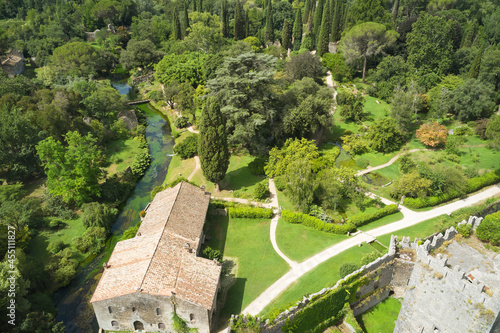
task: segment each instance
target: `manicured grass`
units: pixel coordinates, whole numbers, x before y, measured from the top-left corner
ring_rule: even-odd
[[[342,264],[349,262],[355,263],[359,263],[362,256],[375,250],[369,245],[364,244],[360,247],[354,247],[331,258],[303,276],[299,279],[280,295],[271,302],[259,315],[264,315],[268,314],[276,308],[282,308],[286,306],[295,304],[302,296],[317,292],[323,288],[334,286],[339,279],[339,270]]]
[[[392,332],[394,329],[402,303],[398,299],[390,297],[385,300],[377,305],[368,312],[363,314],[359,317],[357,319],[363,329],[367,333]]]
[[[209,217],[207,233],[210,237],[209,246],[222,250],[225,259],[229,258],[237,261],[237,272],[236,281],[229,290],[221,316],[228,319],[231,314],[238,314],[253,300],[276,280],[287,272],[289,268],[285,261],[276,254],[269,240],[270,221],[261,219],[229,219],[227,216]]]
[[[205,185],[207,191],[217,196],[228,197],[233,197],[240,196],[238,197],[251,198],[253,190],[258,182],[264,181],[264,178],[257,176],[250,172],[248,164],[256,158],[248,155],[231,155],[230,162],[226,175],[220,186],[221,191],[215,194],[215,184],[206,180],[200,169],[195,175],[192,180],[196,185]],[[228,192],[233,190],[233,193]]]
[[[278,201],[279,206],[283,207],[284,210],[296,211],[296,207],[286,195],[285,193],[281,191],[277,191]]]
[[[180,156],[174,155],[171,160],[169,165],[167,174],[165,179],[164,184],[167,184],[171,182],[180,177],[188,178],[192,171],[195,169],[196,163],[194,158],[187,159],[183,160]]]
[[[295,261],[301,262],[308,258],[332,245],[348,238],[348,235],[340,235],[322,232],[299,224],[286,223],[281,218],[278,223],[276,240],[279,248],[286,256]]]
[[[365,225],[358,228],[359,230],[366,231],[382,226],[388,224],[401,220],[404,216],[401,212],[397,212],[397,213],[389,215]]]
[[[109,164],[105,169],[108,173],[108,176],[125,170],[128,166],[132,165],[136,155],[142,150],[139,146],[140,142],[134,138],[123,140],[116,140],[109,143],[104,153],[107,157]]]

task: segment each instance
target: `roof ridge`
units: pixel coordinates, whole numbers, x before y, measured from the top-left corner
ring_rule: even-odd
[[[163,237],[163,235],[170,219],[173,208],[174,207],[179,195],[180,191],[182,187],[182,182],[180,182],[180,185],[172,205],[172,208],[169,213],[167,220],[165,224],[158,240],[156,243],[155,248],[151,257],[147,268],[145,272],[139,287],[141,291],[146,277],[147,276],[156,253],[158,249],[158,247]]]

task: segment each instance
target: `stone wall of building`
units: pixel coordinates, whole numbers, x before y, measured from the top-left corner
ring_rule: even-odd
[[[105,330],[135,330],[134,323],[141,322],[145,331],[173,331],[172,322],[172,318],[174,311],[174,302],[177,315],[188,323],[188,327],[197,328],[199,333],[210,333],[210,314],[204,308],[180,299],[172,299],[171,297],[145,294],[137,291],[137,293],[126,295],[92,303],[100,327]]]

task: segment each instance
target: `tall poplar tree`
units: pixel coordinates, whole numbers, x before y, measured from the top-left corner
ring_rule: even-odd
[[[199,12],[203,12],[203,0],[199,0],[199,4],[198,9]]]
[[[328,53],[329,40],[330,28],[330,1],[326,0],[326,4],[324,8],[320,32],[318,40],[318,48],[317,46],[319,56],[323,56],[323,54]]]
[[[221,10],[222,30],[222,36],[225,38],[227,38],[229,34],[228,21],[227,1],[225,0],[223,0],[221,6]]]
[[[287,18],[284,22],[281,37],[281,41],[282,47],[286,50],[291,49],[292,45],[291,40],[291,30],[290,23],[288,19]]]
[[[301,46],[303,25],[301,9],[299,8],[296,13],[293,29],[293,48],[294,52],[299,50]]]
[[[197,11],[197,7],[196,9],[197,5],[197,0],[193,0],[193,12]]]
[[[238,0],[235,5],[234,22],[234,32],[233,30],[234,36],[234,40],[238,40],[243,39],[244,32],[244,28],[242,18],[241,8],[241,4]]]
[[[266,42],[274,42],[274,33],[273,20],[272,1],[268,1],[267,9],[266,14],[266,23],[265,38]]]
[[[178,11],[177,12],[177,8],[174,8],[173,13],[173,22],[172,20],[173,28],[173,34],[174,40],[180,40],[182,39],[181,28]]]
[[[187,29],[190,27],[189,24],[189,20],[187,6],[185,3],[184,6],[182,28],[184,34],[183,35],[185,38],[188,34],[188,33]]]
[[[332,33],[331,31],[332,36],[332,40],[333,42],[337,42],[340,38],[341,34],[340,33],[340,25],[342,9],[342,1],[340,0],[334,0],[334,11],[332,23]]]
[[[245,39],[247,36],[248,38],[250,34],[249,33],[249,10],[245,11]]]
[[[306,0],[304,7],[304,12],[302,18],[302,22],[303,24],[307,24],[308,18],[309,20],[309,15],[313,7],[312,0]],[[300,8],[299,9],[300,11]]]
[[[207,99],[202,111],[199,130],[200,130],[198,153],[203,174],[207,180],[215,183],[215,191],[220,192],[220,182],[224,179],[229,163],[230,153],[229,155],[226,132],[226,125],[220,109],[220,105],[217,97],[213,96]]]
[[[318,3],[314,13],[313,22],[313,31],[314,41],[315,41],[314,45],[317,45],[318,38],[321,25],[322,17],[323,14],[324,0],[318,0]]]

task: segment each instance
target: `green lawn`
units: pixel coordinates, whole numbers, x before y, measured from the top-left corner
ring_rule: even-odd
[[[116,140],[109,143],[106,148],[104,152],[109,162],[105,169],[108,173],[108,176],[125,170],[128,166],[132,165],[136,155],[142,150],[139,146],[140,142],[135,138],[131,138],[124,140]]]
[[[221,316],[227,320],[231,314],[238,314],[252,301],[269,286],[289,270],[289,266],[274,250],[269,239],[270,220],[257,219],[232,219],[220,216],[215,217],[211,216],[207,223],[207,233],[210,237],[209,246],[222,250],[225,258],[236,259],[238,264],[236,281],[229,290]]]
[[[283,207],[284,211],[285,210],[295,211],[296,210],[295,206],[291,201],[286,195],[285,193],[281,191],[277,191],[278,200],[279,206]]]
[[[194,169],[195,169],[196,163],[194,158],[187,159],[183,160],[180,156],[174,155],[171,160],[169,165],[167,174],[165,179],[164,184],[168,184],[169,183],[180,177],[186,178],[186,180]]]
[[[358,228],[359,230],[366,231],[382,226],[388,224],[401,220],[404,216],[401,212],[397,212],[397,213],[389,215],[377,220],[365,225]]]
[[[195,174],[192,180],[196,185],[205,185],[207,191],[217,195],[217,196],[230,197],[236,197],[251,198],[253,190],[256,184],[264,180],[264,178],[257,176],[250,172],[248,164],[256,158],[248,155],[231,155],[230,162],[226,175],[220,186],[221,191],[219,193],[215,193],[215,184],[211,182],[207,181],[200,170]],[[228,191],[234,191],[232,193]]]
[[[394,329],[402,303],[398,299],[390,297],[385,300],[377,305],[368,312],[363,314],[359,317],[357,319],[361,326],[364,330],[364,332],[369,333],[392,332]]]
[[[279,248],[286,256],[295,261],[301,262],[315,254],[329,247],[330,246],[348,238],[346,235],[340,235],[322,232],[299,224],[293,224],[287,223],[280,219],[278,224],[276,240]]]
[[[282,308],[286,306],[295,304],[302,296],[317,292],[323,288],[334,286],[339,279],[339,270],[343,263],[349,262],[358,263],[363,255],[374,251],[374,248],[364,243],[361,247],[354,247],[331,258],[304,275],[270,303],[259,315],[267,315],[277,308]]]

